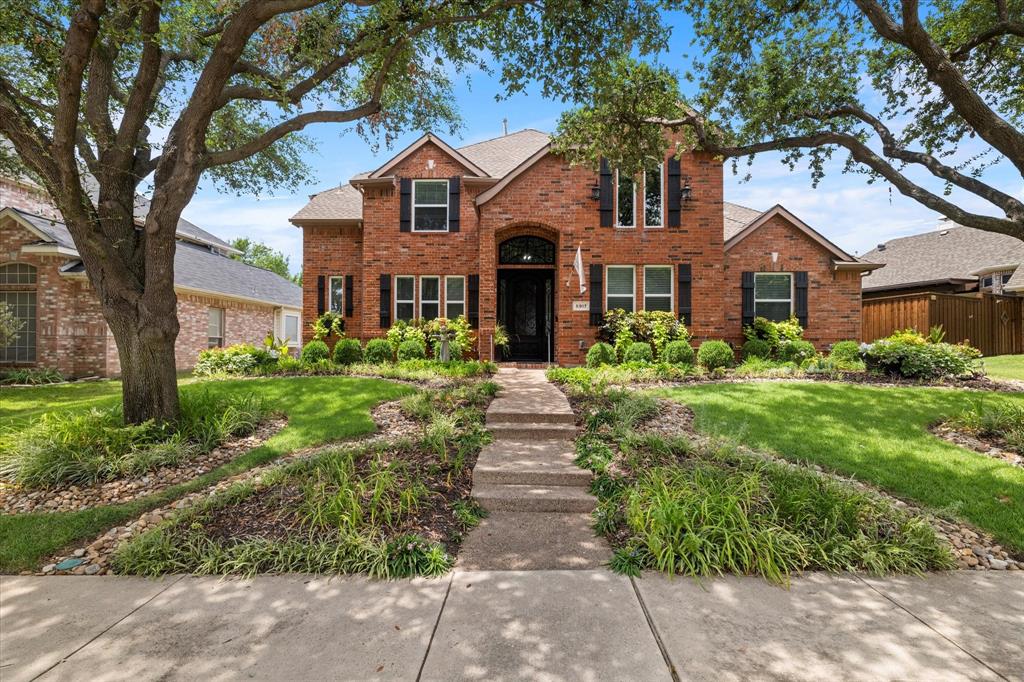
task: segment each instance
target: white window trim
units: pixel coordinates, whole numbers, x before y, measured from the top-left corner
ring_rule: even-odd
[[[217,347],[222,348],[226,346],[226,308],[211,306],[208,309],[207,331],[208,333],[208,348],[212,348]],[[211,310],[219,310],[220,312],[219,336],[209,336],[209,319]],[[210,345],[210,339],[219,339],[219,342],[215,345]]]
[[[618,223],[619,215],[619,178],[620,174],[618,168],[615,171],[615,199],[614,203],[615,209],[615,227],[618,229],[636,229],[637,223],[637,206],[636,197],[638,184],[635,179],[631,179],[633,187],[633,215],[631,224],[627,225]]]
[[[334,289],[333,284],[334,280],[340,280],[341,286],[340,304],[338,310],[334,312],[344,315],[344,296],[345,284],[344,275],[335,275],[328,278],[327,297],[327,311],[335,311],[333,306],[334,300],[333,291]]]
[[[301,336],[301,319],[299,314],[285,313],[282,316],[282,321],[281,338],[286,338],[288,347],[296,347],[300,345],[300,341],[299,338],[292,338],[288,336],[288,319],[293,317],[296,321],[296,337]]]
[[[417,303],[416,303],[418,287],[417,277],[413,275],[395,275],[392,282],[393,290],[393,297],[392,324],[396,323],[399,319],[397,311],[399,303],[411,303],[413,308],[413,315],[411,319],[416,319],[415,315],[417,308]],[[397,284],[398,280],[403,278],[408,279],[412,279],[413,283],[413,290],[412,299],[398,299],[398,288]]]
[[[444,313],[443,318],[452,319],[448,317],[448,305],[451,303],[458,303],[462,305],[464,316],[466,313],[466,277],[462,275],[457,275],[453,276],[449,275],[444,277],[444,306],[442,312]],[[448,295],[448,280],[452,280],[457,279],[462,280],[462,298],[460,299],[449,300]]]
[[[446,233],[450,230],[449,194],[448,181],[440,179],[421,179],[412,181],[412,193],[410,198],[411,204],[411,231],[421,233]],[[417,206],[425,208],[430,208],[445,207],[445,230],[420,230],[416,228],[416,212]],[[439,183],[443,182],[446,187],[444,204],[416,204],[416,185],[422,182]]]
[[[604,278],[605,300],[605,310],[612,309],[609,303],[610,295],[619,298],[625,298],[620,294],[609,294],[609,272],[611,269],[624,268],[629,268],[632,275],[632,310],[636,312],[636,266],[632,265],[607,265],[605,268]]]
[[[668,312],[675,312],[675,286],[674,267],[670,264],[652,264],[650,265],[644,265],[644,286],[643,309],[647,311],[647,301],[648,295],[647,290],[648,274],[648,270],[652,268],[669,269],[669,278],[670,290],[667,296],[669,300],[669,307]],[[654,297],[661,298],[665,298],[666,294],[653,294]]]
[[[419,319],[426,319],[423,313],[423,307],[424,303],[431,304],[436,303],[438,307],[438,317],[441,317],[444,311],[441,304],[443,297],[441,289],[442,278],[438,275],[419,275],[419,286],[417,291],[419,299]],[[432,299],[428,300],[423,300],[423,282],[430,279],[434,279],[438,281],[438,297],[436,300]]]
[[[776,303],[785,302],[789,304],[789,316],[792,317],[795,311],[794,307],[795,297],[795,278],[792,272],[755,272],[754,277],[754,316],[758,317],[757,307],[758,303]],[[788,299],[761,299],[757,298],[757,292],[756,283],[758,275],[788,275],[790,282],[790,295]]]
[[[658,168],[660,189],[659,202],[659,213],[661,220],[660,224],[652,225],[647,225],[646,220],[646,180],[647,172],[645,171],[642,178],[642,186],[641,193],[643,207],[644,229],[662,229],[665,225],[665,190],[664,161]]]

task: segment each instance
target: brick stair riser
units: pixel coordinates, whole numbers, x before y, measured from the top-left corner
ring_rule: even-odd
[[[554,498],[501,498],[477,497],[476,499],[485,510],[492,511],[538,512],[587,513],[592,512],[596,507],[596,498],[570,498],[566,499]]]
[[[589,487],[592,477],[590,473],[582,470],[550,471],[516,471],[482,468],[478,466],[473,473],[473,481],[480,484],[559,486],[585,488]]]
[[[488,411],[486,421],[488,426],[495,424],[522,423],[535,423],[564,424],[575,425],[575,416],[571,413],[553,413],[541,414],[506,412],[500,412]]]
[[[562,425],[555,425],[545,426],[534,423],[528,424],[512,424],[505,423],[488,425],[488,429],[493,435],[496,440],[525,440],[529,441],[546,440],[573,440],[577,434],[575,428],[566,428]]]

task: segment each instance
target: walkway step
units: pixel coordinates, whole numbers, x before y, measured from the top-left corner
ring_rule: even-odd
[[[487,412],[488,423],[510,422],[514,423],[533,422],[575,424],[575,416],[568,402],[562,394],[550,392],[555,387],[545,386],[545,390],[524,396],[521,391],[510,395],[497,397],[490,405]]]
[[[472,496],[489,512],[502,511],[529,512],[575,512],[584,513],[593,511],[596,507],[597,499],[589,494],[585,488],[566,486],[534,485],[511,485],[477,484],[472,489]]]
[[[527,411],[517,411],[501,408],[492,407],[488,409],[486,417],[488,425],[496,423],[534,423],[557,424],[575,424],[575,415],[571,413],[554,412],[548,413],[537,413],[531,408]]]
[[[571,442],[543,440],[539,441],[496,441],[485,447],[481,452],[474,469],[473,477],[474,483],[572,486],[587,487],[592,479],[591,473],[574,465],[575,453]]]
[[[611,551],[605,540],[595,536],[592,530],[592,519],[589,514],[571,513],[528,513],[501,511],[491,514],[469,535],[460,550],[457,568],[464,570],[580,570],[601,568],[610,559]]]
[[[487,427],[497,440],[570,440],[576,437],[576,428],[574,424],[545,423],[541,422],[504,422],[492,423],[488,422]]]

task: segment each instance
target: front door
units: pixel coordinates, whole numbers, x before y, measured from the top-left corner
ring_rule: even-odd
[[[498,271],[498,320],[506,328],[509,338],[509,355],[505,359],[521,361],[550,361],[553,357],[553,313],[554,269],[509,269]]]

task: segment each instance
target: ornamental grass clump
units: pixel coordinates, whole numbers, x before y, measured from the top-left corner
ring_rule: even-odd
[[[1017,403],[1004,401],[980,401],[949,421],[951,426],[984,438],[993,438],[1002,440],[1007,448],[1024,454],[1024,406]]]

